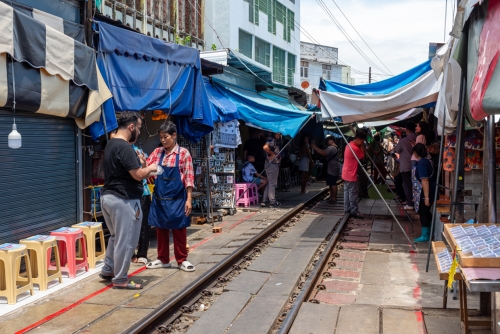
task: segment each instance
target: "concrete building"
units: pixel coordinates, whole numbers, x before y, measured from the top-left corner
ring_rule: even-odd
[[[229,49],[229,65],[247,72],[249,69],[268,83],[274,85],[292,86],[300,87],[300,79],[298,71],[299,66],[300,38],[300,30],[295,27],[295,22],[300,22],[300,0],[205,0],[205,11],[207,19],[205,23],[205,33],[206,49]]]
[[[338,48],[305,42],[301,42],[300,47],[301,51],[300,56],[300,75],[301,87],[307,94],[311,94],[313,88],[318,88],[320,82],[320,78],[331,81],[340,82],[348,84],[354,84],[354,80],[351,76],[351,68],[348,66],[338,64]]]

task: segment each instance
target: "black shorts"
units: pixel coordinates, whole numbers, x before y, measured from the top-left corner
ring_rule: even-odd
[[[338,175],[333,175],[327,174],[326,183],[329,186],[335,186],[337,185]]]

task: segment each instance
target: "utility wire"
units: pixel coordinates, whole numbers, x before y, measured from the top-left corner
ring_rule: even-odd
[[[389,74],[375,63],[367,56],[350,36],[340,23],[335,17],[323,0],[316,0],[316,1],[320,6],[323,10],[330,18],[335,24],[337,27],[347,39],[349,42],[360,55],[373,67],[377,69],[383,73]]]
[[[365,44],[380,62],[389,72],[389,73],[393,74],[392,73],[390,70],[382,61],[377,55],[371,48],[367,43],[363,37],[361,36],[357,30],[350,21],[338,5],[335,1],[336,0],[332,0],[335,5],[339,10],[344,17],[354,30]]]

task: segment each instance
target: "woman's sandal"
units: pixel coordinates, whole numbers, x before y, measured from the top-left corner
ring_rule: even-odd
[[[195,267],[188,261],[183,261],[178,267],[179,269],[187,272],[191,272],[195,271]]]

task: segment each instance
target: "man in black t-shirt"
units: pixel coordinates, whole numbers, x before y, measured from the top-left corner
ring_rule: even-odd
[[[104,163],[105,183],[102,190],[101,201],[102,212],[111,235],[109,239],[104,262],[100,277],[106,280],[112,280],[114,289],[142,289],[142,285],[128,280],[127,276],[131,259],[139,238],[143,213],[141,209],[140,200],[143,194],[143,179],[147,178],[150,174],[158,170],[155,164],[146,167],[144,156],[136,154],[131,145],[139,135],[142,121],[138,113],[123,112],[118,119],[118,128],[116,133],[106,146],[104,156]]]

